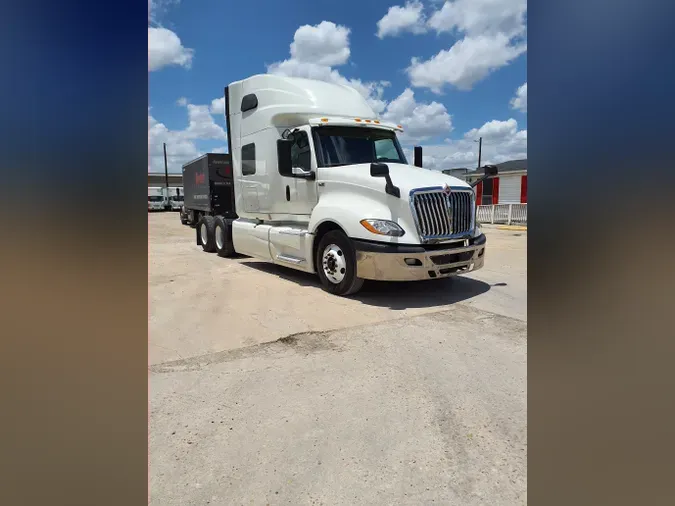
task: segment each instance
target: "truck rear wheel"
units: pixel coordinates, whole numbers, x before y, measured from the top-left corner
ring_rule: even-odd
[[[364,279],[356,277],[356,252],[349,238],[342,231],[334,230],[325,234],[321,239],[318,246],[315,262],[316,268],[324,290],[336,295],[344,296],[353,294],[359,291],[364,283]]]
[[[215,239],[215,245],[217,254],[222,257],[227,257],[231,256],[235,253],[232,240],[232,236],[230,223],[220,216],[215,217],[215,231],[214,235]]]
[[[205,252],[216,252],[215,239],[215,219],[211,216],[202,216],[198,224],[198,232],[201,244]]]

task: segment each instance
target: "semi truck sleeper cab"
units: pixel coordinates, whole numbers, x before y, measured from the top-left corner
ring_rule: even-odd
[[[325,290],[339,296],[357,293],[366,279],[392,281],[436,279],[477,270],[484,265],[486,240],[476,221],[476,205],[474,189],[465,182],[451,176],[409,165],[396,135],[403,127],[380,120],[357,91],[346,86],[312,80],[259,74],[225,87],[225,117],[227,125],[229,154],[208,154],[182,167],[185,201],[181,219],[196,227],[196,242],[206,251],[229,257],[235,252],[318,275]]]

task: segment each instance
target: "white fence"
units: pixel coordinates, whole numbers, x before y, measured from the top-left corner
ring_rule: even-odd
[[[527,203],[523,204],[508,204],[486,205],[477,206],[477,221],[481,223],[500,224],[505,224],[509,225],[514,224],[527,224]]]

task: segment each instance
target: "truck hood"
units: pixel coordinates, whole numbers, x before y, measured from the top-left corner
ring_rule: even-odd
[[[400,188],[402,199],[407,201],[411,190],[420,188],[449,186],[454,187],[471,188],[467,183],[455,177],[444,174],[440,172],[409,165],[394,163],[387,163],[392,183]],[[317,181],[331,183],[339,183],[343,185],[352,185],[383,192],[386,184],[385,178],[379,177],[371,177],[370,172],[370,163],[321,168],[317,172]]]

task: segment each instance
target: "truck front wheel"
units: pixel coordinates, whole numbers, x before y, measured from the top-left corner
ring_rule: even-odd
[[[334,230],[325,234],[320,240],[315,261],[316,268],[324,290],[336,295],[344,296],[353,294],[359,291],[364,283],[364,279],[356,277],[356,252],[349,238],[342,231]]]
[[[201,244],[205,252],[216,252],[215,239],[215,219],[211,216],[202,216],[198,224],[198,232]]]

